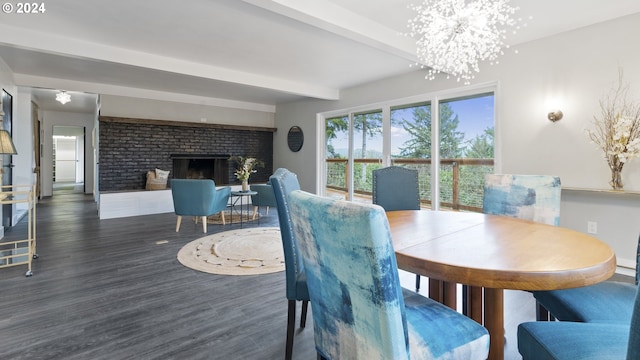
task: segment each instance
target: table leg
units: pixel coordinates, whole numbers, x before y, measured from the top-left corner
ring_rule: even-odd
[[[454,310],[457,310],[457,283],[448,282],[444,281],[443,284],[444,300],[443,304],[449,307]]]
[[[484,325],[490,333],[490,341],[489,360],[504,360],[504,293],[502,289],[486,288],[484,290],[485,300],[484,298],[485,321]]]
[[[243,200],[244,196],[240,196],[240,226],[241,230],[243,226]]]
[[[468,295],[467,302],[468,306],[467,311],[467,316],[474,320],[480,324],[483,324],[483,297],[482,293],[483,289],[480,287],[472,286],[468,286],[467,297]]]
[[[444,295],[442,289],[442,281],[440,280],[429,278],[428,281],[429,294],[429,298],[440,303],[444,303]]]
[[[429,298],[445,305],[455,310],[456,310],[457,306],[457,297],[456,290],[457,284],[455,283],[438,280],[429,278]]]

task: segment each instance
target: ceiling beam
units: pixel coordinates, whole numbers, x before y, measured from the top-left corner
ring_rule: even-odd
[[[242,0],[247,3],[332,33],[413,62],[417,62],[416,49],[416,44],[414,40],[407,36],[342,7],[329,0]]]
[[[230,108],[263,112],[274,113],[276,109],[275,105],[248,102],[199,96],[186,94],[144,89],[113,85],[53,78],[15,73],[14,80],[18,86],[41,88],[61,89],[106,95],[120,96],[153,100],[157,100],[209,106]]]
[[[274,90],[281,91],[285,93],[326,100],[339,100],[339,89],[321,86],[314,84],[297,82],[285,79],[213,66],[180,59],[157,55],[60,36],[53,33],[44,33],[0,24],[0,42],[15,47],[63,56],[109,62],[163,71],[179,74]]]

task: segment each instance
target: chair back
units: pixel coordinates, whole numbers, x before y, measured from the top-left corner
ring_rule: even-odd
[[[262,206],[277,207],[274,193],[271,184],[250,184],[250,190],[257,192],[257,195],[251,195],[251,201],[252,205],[257,206]]]
[[[553,225],[559,225],[560,217],[561,184],[559,177],[546,175],[522,175],[500,174],[487,174],[485,178],[483,202],[483,212],[487,214],[502,215]]]
[[[629,340],[627,352],[627,359],[630,360],[640,359],[640,292],[637,291],[631,320],[630,329]]]
[[[173,199],[175,214],[182,216],[206,216],[211,215],[215,212],[213,206],[216,195],[216,190],[214,181],[210,179],[171,179],[171,190]]]
[[[635,284],[638,285],[639,285],[640,277],[640,238],[639,236],[637,247],[636,265]]]
[[[288,197],[292,191],[301,189],[296,175],[288,170],[283,168],[279,168],[274,172],[269,181],[271,184],[277,206],[280,229],[285,259],[286,287],[286,295],[288,300],[308,300],[308,293],[305,270],[300,254],[295,233],[293,231]]]
[[[373,203],[382,206],[386,211],[403,210],[420,210],[420,201],[418,177],[418,171],[397,166],[384,167],[386,168],[377,169],[372,172],[372,193]]]
[[[397,266],[388,223],[384,209],[376,205],[355,203],[324,198],[301,191],[293,191],[289,198],[293,225],[305,264],[313,314],[315,343],[318,353],[328,359],[409,359],[409,344],[404,302],[398,276]]]

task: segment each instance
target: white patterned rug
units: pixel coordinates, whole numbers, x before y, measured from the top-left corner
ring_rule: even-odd
[[[178,253],[177,257],[179,262],[185,266],[195,270],[214,274],[233,275],[251,275],[273,273],[285,270],[284,256],[279,227],[260,227],[256,228],[241,229],[222,232],[197,239],[185,245]]]

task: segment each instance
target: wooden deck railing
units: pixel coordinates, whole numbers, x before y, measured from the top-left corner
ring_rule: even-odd
[[[449,208],[455,210],[482,211],[482,188],[484,181],[484,174],[493,173],[494,159],[477,159],[467,158],[465,159],[441,159],[440,204],[442,208]],[[403,159],[392,159],[393,165],[404,166],[418,170],[420,187],[421,203],[425,206],[431,205],[431,159]],[[354,159],[354,193],[361,196],[371,197],[371,171],[382,167],[381,159]],[[349,176],[348,159],[326,159],[327,167],[327,188],[335,191],[348,192]]]

